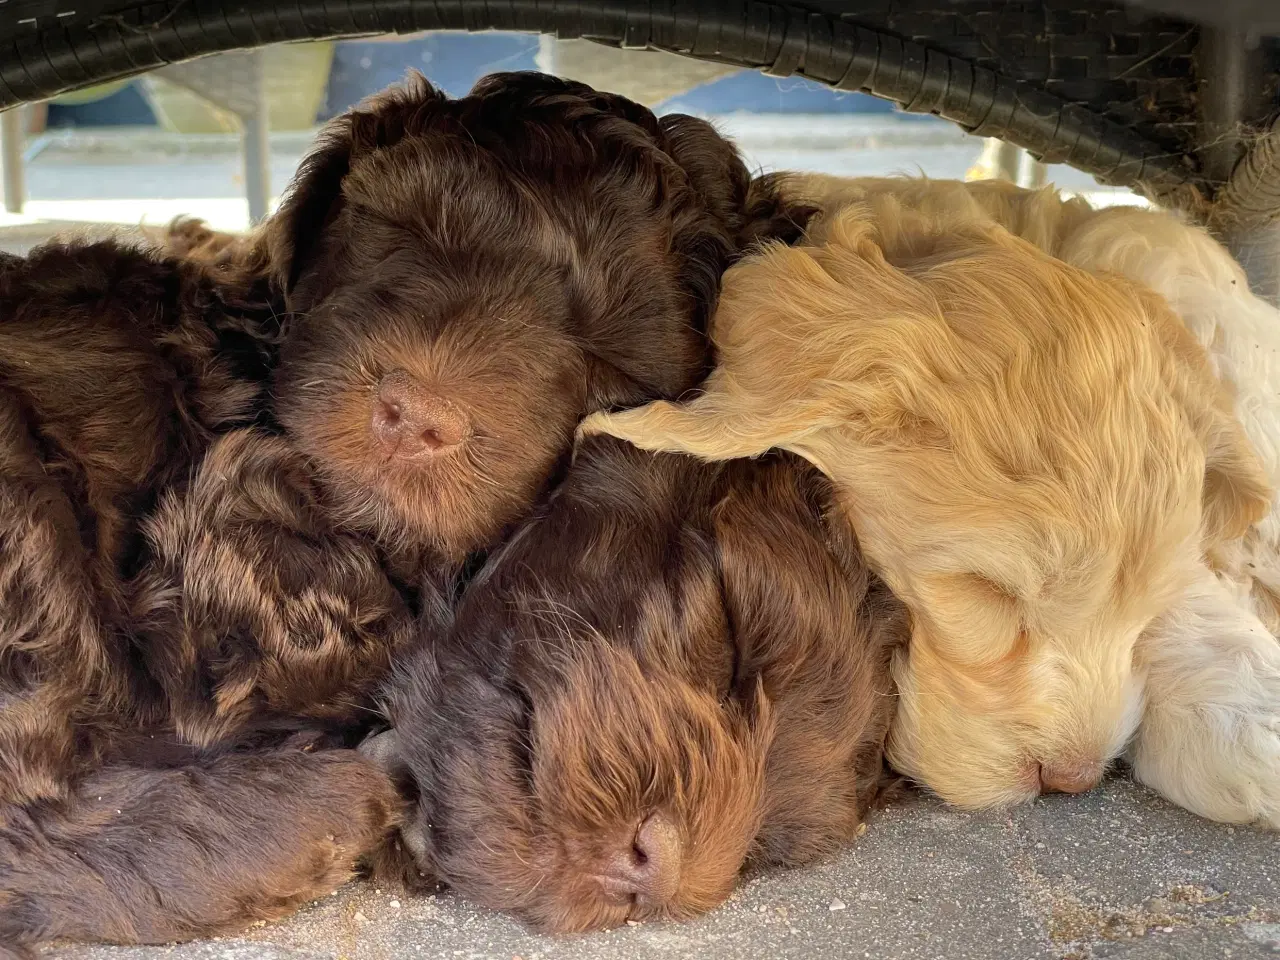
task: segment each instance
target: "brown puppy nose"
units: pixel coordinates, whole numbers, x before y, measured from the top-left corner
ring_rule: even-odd
[[[452,403],[428,389],[402,369],[384,375],[375,391],[372,418],[372,433],[388,453],[401,458],[445,455],[454,451],[465,441],[469,433],[469,424],[464,414]]]
[[[654,813],[641,822],[628,848],[619,851],[604,863],[600,881],[606,892],[622,900],[632,900],[639,906],[654,907],[666,904],[674,897],[678,889],[682,862],[682,844],[677,826],[663,813]]]
[[[1081,759],[1041,763],[1040,774],[1042,788],[1045,792],[1082,793],[1092,789],[1099,783],[1103,772],[1103,764],[1096,760]]]

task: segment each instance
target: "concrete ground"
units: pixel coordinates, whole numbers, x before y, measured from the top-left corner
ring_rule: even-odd
[[[1280,837],[1208,823],[1168,805],[1122,778],[1083,798],[1052,797],[1006,815],[969,815],[917,797],[878,814],[852,850],[810,869],[748,878],[727,904],[696,922],[680,925],[646,924],[586,937],[551,939],[534,936],[513,920],[481,910],[450,894],[415,901],[355,883],[284,922],[256,928],[243,937],[175,947],[125,949],[69,947],[47,951],[58,960],[272,960],[343,957],[352,960],[642,960],[646,958],[846,957],[961,960],[1087,957],[1139,960],[1280,956]],[[93,136],[56,134],[36,145],[27,170],[29,203],[22,217],[0,215],[0,248],[20,253],[54,233],[93,224],[161,224],[180,212],[204,216],[221,229],[243,229],[247,217],[235,138],[178,136],[126,131]],[[894,122],[891,118],[727,118],[720,121],[756,166],[867,175],[900,172],[962,178],[978,156],[981,144],[948,126]],[[304,135],[273,137],[272,185],[282,188],[308,141]],[[1088,177],[1066,168],[1051,168],[1050,178],[1099,202],[1132,202],[1126,193],[1099,189]]]
[[[415,900],[355,883],[284,922],[262,926],[242,937],[174,948],[67,948],[49,951],[50,960],[420,960],[644,960],[648,958],[884,958],[888,960],[1031,960],[1061,958],[1213,960],[1280,957],[1280,836],[1210,823],[1161,801],[1127,780],[1116,778],[1084,797],[1053,796],[1007,814],[966,814],[922,798],[911,798],[872,817],[867,831],[848,852],[816,867],[749,878],[722,908],[687,924],[642,924],[594,935],[558,939],[536,936],[510,918],[482,910],[450,894]]]

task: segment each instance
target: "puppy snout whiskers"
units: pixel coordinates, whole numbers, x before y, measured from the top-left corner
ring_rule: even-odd
[[[373,404],[371,427],[374,436],[391,458],[412,459],[449,455],[459,450],[470,436],[470,424],[466,416],[457,406],[427,387],[404,371],[396,370],[383,377],[376,388]]]
[[[644,818],[626,847],[615,852],[603,862],[597,877],[605,894],[623,904],[629,903],[641,911],[660,908],[673,900],[679,888],[683,854],[683,845],[678,828],[666,814],[656,813]]]
[[[1076,759],[1074,760],[1047,762],[1040,765],[1040,779],[1043,792],[1057,792],[1074,794],[1087,792],[1095,787],[1100,781],[1105,767],[1100,761],[1089,759]]]

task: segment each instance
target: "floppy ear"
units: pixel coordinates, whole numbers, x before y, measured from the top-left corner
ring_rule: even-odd
[[[303,159],[279,207],[259,231],[259,248],[266,261],[274,283],[290,302],[302,273],[312,261],[325,231],[343,209],[343,183],[356,157],[396,143],[405,136],[406,125],[426,106],[446,102],[448,98],[416,71],[410,71],[401,84],[367,98],[350,111],[328,122],[316,138],[315,146]]]
[[[1260,461],[1235,417],[1215,409],[1209,428],[1206,449],[1206,468],[1203,492],[1203,538],[1209,542],[1221,542],[1242,536],[1250,526],[1265,517],[1272,505],[1273,491]]]
[[[798,241],[816,208],[808,204],[786,200],[780,189],[780,176],[775,174],[752,178],[735,145],[703,119],[671,113],[658,121],[666,139],[665,150],[685,172],[692,187],[716,222],[721,225],[731,245],[730,260],[735,259],[758,241],[776,240],[790,244]]]
[[[846,520],[837,512],[829,483],[813,468],[788,453],[754,463],[748,481],[738,483],[716,508],[715,531],[725,605],[738,649],[737,687],[759,679],[777,725],[766,761],[769,802],[757,840],[756,859],[782,865],[807,861],[855,835],[861,817],[882,785],[883,743],[894,707],[889,669],[889,654],[905,635],[904,615],[879,582],[871,578]],[[746,464],[731,464],[726,469],[747,471]]]

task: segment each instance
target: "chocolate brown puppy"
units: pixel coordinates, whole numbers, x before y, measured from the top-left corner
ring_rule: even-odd
[[[450,101],[419,77],[371,100],[331,124],[301,168],[281,209],[255,238],[239,239],[186,220],[169,225],[164,242],[218,276],[268,275],[286,295],[291,312],[273,399],[284,437],[227,439],[190,487],[165,499],[146,527],[153,559],[140,579],[136,615],[145,662],[161,682],[178,727],[193,743],[210,744],[261,714],[358,719],[392,652],[406,635],[412,582],[423,564],[450,569],[522,516],[556,473],[578,419],[590,409],[679,394],[700,379],[708,361],[703,333],[723,268],[756,238],[790,235],[805,214],[774,201],[768,182],[752,184],[733,147],[706,124],[688,117],[657,118],[636,103],[543,75],[509,74],[487,78],[468,97]]]
[[[254,241],[254,252],[285,295],[292,314],[274,390],[279,421],[300,451],[312,460],[338,523],[375,537],[388,552],[412,555],[416,549],[451,562],[494,541],[536,501],[570,447],[574,428],[586,412],[680,395],[701,381],[710,361],[705,331],[724,269],[759,238],[795,238],[809,211],[779,202],[770,180],[753,181],[733,146],[704,121],[676,114],[660,118],[630,100],[535,72],[485,77],[466,97],[451,100],[416,75],[330,123],[301,167],[281,207]],[[243,248],[231,243],[227,256],[248,265]]]
[[[828,485],[815,470],[788,454],[711,466],[677,455],[654,456],[613,440],[587,441],[548,505],[513,536],[471,583],[443,640],[429,623],[420,647],[399,666],[388,696],[393,728],[366,746],[417,794],[416,809],[402,835],[416,867],[492,907],[514,911],[541,929],[567,931],[617,925],[628,919],[691,917],[727,897],[744,864],[803,864],[851,839],[883,781],[883,743],[895,703],[889,660],[908,628],[903,608],[866,569],[846,521],[835,509]]]
[[[215,435],[261,416],[260,394],[270,368],[275,337],[270,309],[256,313],[234,299],[243,291],[223,289],[193,266],[140,246],[103,242],[47,245],[24,258],[0,256],[0,801],[59,797],[78,756],[73,730],[80,720],[146,709],[127,641],[127,583],[139,564],[140,521],[162,491],[182,483]]]

